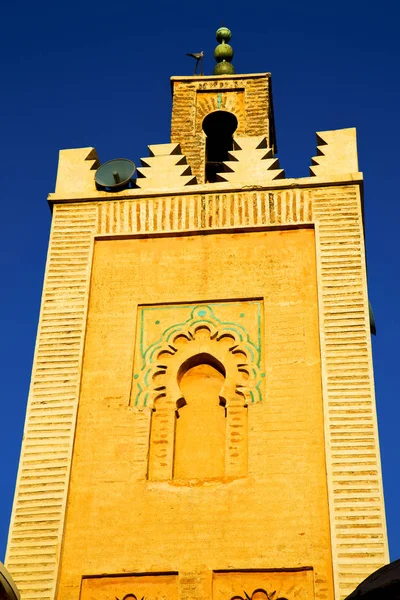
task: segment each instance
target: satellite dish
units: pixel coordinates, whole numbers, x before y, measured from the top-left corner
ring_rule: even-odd
[[[135,164],[131,161],[127,159],[113,159],[100,166],[95,175],[95,181],[97,186],[102,189],[117,190],[127,187],[131,184],[131,180],[136,170]]]

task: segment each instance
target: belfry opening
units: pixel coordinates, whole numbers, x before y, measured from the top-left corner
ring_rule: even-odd
[[[233,148],[233,135],[237,128],[238,124],[236,116],[228,111],[218,110],[207,115],[203,121],[203,130],[206,136],[205,180],[206,183],[213,183],[217,181],[217,174],[224,171],[224,162],[230,158],[228,154]]]

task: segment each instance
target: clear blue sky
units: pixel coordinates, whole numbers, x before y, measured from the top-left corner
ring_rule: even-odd
[[[277,134],[280,162],[289,177],[307,176],[310,159],[315,153],[315,131],[357,126],[360,168],[365,174],[365,210],[370,296],[377,320],[378,336],[373,341],[377,401],[391,559],[400,557],[399,427],[400,423],[399,374],[400,311],[399,306],[399,244],[400,204],[397,174],[399,170],[399,6],[395,1],[368,2],[359,0],[266,2],[210,1],[128,2],[124,0],[88,2],[84,0],[30,2],[24,0],[2,4],[2,32],[0,40],[1,105],[0,118],[0,192],[2,225],[0,261],[2,278],[0,369],[1,435],[0,560],[4,554],[25,413],[50,222],[46,197],[54,188],[59,148],[95,146],[102,162],[122,155],[135,161],[147,155],[147,144],[168,142],[171,106],[169,76],[192,74],[193,62],[185,53],[205,50],[205,73],[212,73],[216,29],[223,23],[231,28],[237,73],[272,71]]]

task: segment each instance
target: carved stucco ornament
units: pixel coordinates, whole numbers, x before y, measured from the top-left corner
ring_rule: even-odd
[[[223,322],[218,319],[210,306],[195,306],[187,321],[172,326],[166,329],[159,340],[148,347],[144,354],[143,366],[140,372],[134,375],[133,403],[139,407],[153,407],[155,401],[168,395],[171,401],[178,402],[182,395],[178,382],[180,367],[198,354],[206,355],[223,365],[225,372],[225,381],[220,394],[227,406],[251,404],[262,400],[261,386],[262,376],[260,370],[260,350],[251,340],[245,328],[239,324],[231,322]]]

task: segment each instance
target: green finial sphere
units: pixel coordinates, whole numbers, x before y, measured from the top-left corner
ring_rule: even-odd
[[[234,53],[232,48],[229,44],[225,43],[223,43],[218,45],[215,49],[214,54],[215,59],[219,62],[225,60],[230,62],[232,60]]]
[[[215,65],[213,73],[215,75],[228,75],[235,74],[235,70],[232,64],[228,62],[224,61],[223,61]]]
[[[231,31],[225,27],[220,27],[215,34],[219,45],[215,48],[214,55],[217,64],[214,69],[214,75],[226,75],[235,73],[234,67],[230,64],[234,54],[232,47],[227,43],[231,38]]]
[[[223,41],[228,42],[231,38],[231,32],[228,28],[224,27],[222,27],[217,30],[216,34],[216,38],[218,42],[222,43]]]

